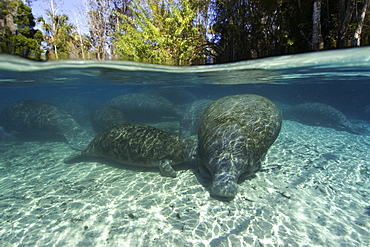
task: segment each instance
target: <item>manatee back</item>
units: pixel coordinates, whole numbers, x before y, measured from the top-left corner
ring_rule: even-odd
[[[70,118],[69,114],[60,108],[52,104],[46,102],[34,100],[24,100],[13,103],[3,110],[1,118],[3,124],[6,129],[19,131],[20,132],[60,132],[59,125],[60,120]]]
[[[113,106],[117,108],[124,114],[126,119],[130,122],[149,123],[161,122],[171,120],[177,120],[179,117],[179,110],[176,105],[175,105],[168,100],[162,97],[154,95],[149,94],[133,93],[119,96],[108,101],[107,105]]]
[[[188,160],[189,154],[189,147],[191,146],[187,140],[169,133],[147,125],[139,124],[121,124],[108,129],[100,133],[92,140],[87,149],[83,154],[85,156],[100,156],[109,158],[123,163],[140,166],[158,166],[158,162],[163,159],[168,159],[172,160],[174,164]]]
[[[72,148],[79,150],[85,149],[91,138],[86,132],[73,118],[69,113],[57,106],[50,103],[36,100],[22,100],[14,103],[4,109],[1,115],[2,124],[6,130],[14,130],[24,134],[39,134],[44,135],[44,134],[53,136],[56,135],[62,135],[67,141]]]
[[[338,130],[346,131],[350,133],[357,134],[365,134],[368,132],[366,130],[359,127],[353,125],[349,120],[343,113],[331,106],[321,103],[312,103],[304,103],[293,106],[285,110],[283,115],[285,119],[292,120],[308,125],[328,127]]]
[[[276,139],[280,131],[282,119],[278,108],[271,101],[264,97],[256,95],[245,94],[243,95],[237,95],[227,96],[213,102],[205,111],[202,117],[198,134],[199,142],[199,154],[204,163],[210,170],[217,169],[217,164],[213,164],[209,161],[216,156],[226,152],[237,158],[244,160],[245,162],[240,169],[242,173],[248,170],[256,163],[257,163]]]

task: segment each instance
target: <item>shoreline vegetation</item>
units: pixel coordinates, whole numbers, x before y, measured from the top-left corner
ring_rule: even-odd
[[[84,33],[79,26],[71,23],[68,16],[62,13],[58,6],[59,0],[45,0],[46,11],[44,17],[35,17],[32,13],[33,0],[24,1],[18,0],[0,0],[0,53],[6,53],[42,61],[64,59],[111,60],[125,60],[168,65],[191,65],[225,63],[272,56],[349,47],[366,46],[370,44],[370,29],[369,0],[314,0],[310,1],[288,0],[271,1],[265,0],[243,0],[239,1],[203,0],[87,0],[79,11],[82,18],[88,19],[88,29]],[[34,29],[38,22],[42,30]]]

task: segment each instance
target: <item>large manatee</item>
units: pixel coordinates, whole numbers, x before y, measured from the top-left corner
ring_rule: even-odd
[[[86,150],[76,156],[70,158],[65,161],[67,163],[79,162],[88,157],[105,157],[129,165],[149,167],[159,167],[162,175],[172,177],[176,177],[176,173],[172,166],[183,162],[190,161],[194,159],[197,146],[197,143],[189,139],[182,138],[173,134],[163,131],[148,125],[140,124],[120,124],[107,129],[96,136],[91,142]]]
[[[62,135],[67,141],[72,148],[79,150],[85,149],[92,138],[74,119],[69,113],[57,106],[50,103],[36,100],[23,100],[12,103],[1,112],[0,123],[6,131],[16,131],[23,134],[42,135]]]
[[[231,198],[235,196],[237,192],[237,184],[238,178],[242,175],[252,175],[260,169],[260,164],[261,160],[277,137],[280,131],[282,120],[281,115],[276,105],[266,98],[258,95],[245,94],[241,95],[226,96],[215,101],[207,107],[202,117],[198,133],[199,143],[199,162],[200,170],[207,168],[212,177],[213,181],[211,191],[214,195],[224,197]]]

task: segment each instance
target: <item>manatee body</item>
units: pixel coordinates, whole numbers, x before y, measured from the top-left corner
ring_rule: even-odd
[[[141,124],[120,124],[105,130],[99,134],[92,140],[87,149],[80,154],[65,161],[68,163],[77,162],[86,157],[105,157],[129,165],[149,167],[159,167],[162,175],[166,176],[175,177],[176,173],[172,166],[183,162],[190,161],[194,159],[197,146],[196,142],[186,139],[180,137],[147,125]]]
[[[204,99],[203,100],[199,100],[194,102],[187,106],[181,119],[180,124],[181,128],[180,131],[182,136],[187,137],[193,135],[197,135],[198,131],[200,120],[205,110],[212,102],[212,100]]]
[[[343,113],[331,106],[321,103],[302,103],[289,108],[283,111],[283,115],[285,119],[293,120],[304,124],[318,126],[328,127],[333,128],[339,130],[346,131],[350,133],[358,134],[362,131],[360,129],[355,127],[347,118]]]
[[[115,125],[122,124],[126,122],[128,122],[127,121],[123,113],[116,107],[108,105],[103,105],[94,110],[92,114],[91,115],[91,122],[93,127],[95,131],[100,132]]]
[[[8,131],[16,131],[23,134],[42,135],[62,135],[67,141],[72,148],[79,150],[84,150],[87,146],[92,137],[87,133],[74,119],[69,113],[57,106],[50,103],[36,100],[21,100],[23,101],[18,101],[12,104],[3,110],[1,114],[1,125]]]
[[[59,106],[70,114],[73,118],[75,120],[82,126],[85,127],[90,127],[90,122],[88,121],[90,117],[91,113],[91,107],[95,102],[91,99],[85,99],[78,97],[68,96],[62,95],[57,98],[53,99],[53,103]]]
[[[179,86],[175,86],[171,87],[164,87],[149,91],[149,93],[158,96],[165,98],[173,103],[177,105],[186,104],[196,101],[196,96],[184,88],[178,87]]]
[[[107,105],[113,106],[119,109],[124,115],[127,119],[128,122],[147,123],[159,122],[163,121],[178,120],[179,116],[179,109],[172,103],[168,100],[162,97],[154,95],[148,94],[133,93],[119,96],[108,101]]]
[[[211,191],[214,195],[218,196],[231,198],[235,196],[237,192],[237,182],[241,175],[245,176],[252,175],[261,168],[260,162],[270,147],[277,137],[280,131],[282,120],[279,110],[271,101],[264,97],[256,95],[246,94],[242,95],[227,96],[215,101],[207,107],[202,117],[198,134],[199,142],[199,164],[201,171],[205,167],[211,175],[213,180]]]

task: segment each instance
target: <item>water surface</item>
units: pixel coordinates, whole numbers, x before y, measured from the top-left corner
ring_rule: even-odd
[[[198,100],[215,100],[226,95],[241,94],[259,94],[272,100],[282,111],[300,103],[315,102],[327,104],[344,114],[353,125],[364,130],[364,134],[355,134],[325,126],[306,124],[284,118],[280,135],[267,154],[261,170],[254,178],[241,182],[237,196],[231,201],[222,201],[209,195],[209,182],[201,178],[195,167],[181,167],[177,178],[161,177],[157,170],[117,166],[97,161],[91,161],[66,165],[63,160],[76,153],[65,141],[41,138],[11,139],[12,133],[0,132],[0,159],[0,208],[0,245],[5,246],[165,246],[296,246],[300,245],[319,246],[370,246],[370,202],[370,137],[366,131],[370,130],[370,47],[275,57],[228,64],[184,67],[151,65],[120,61],[65,61],[37,62],[0,54],[0,110],[19,100],[34,99],[52,103],[66,110],[93,136],[97,133],[91,126],[91,112],[117,96],[135,93],[155,95],[168,99],[184,115],[188,106]],[[146,119],[142,121],[181,135],[181,118],[164,117],[160,120]],[[197,138],[193,132],[190,137]]]

